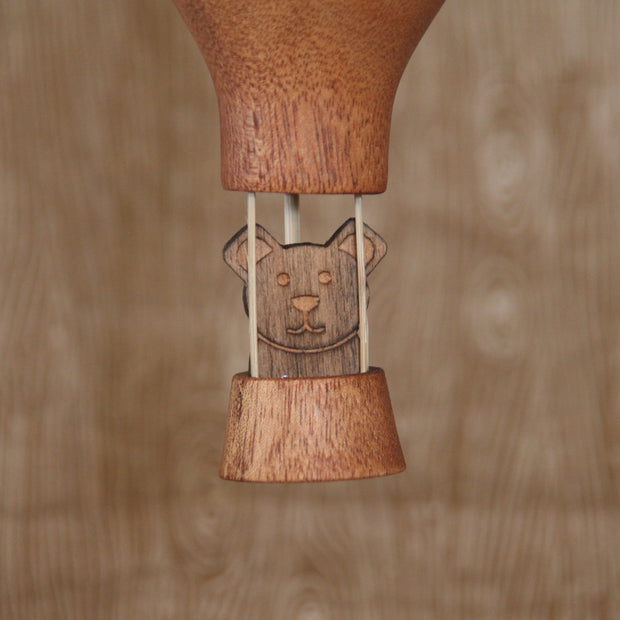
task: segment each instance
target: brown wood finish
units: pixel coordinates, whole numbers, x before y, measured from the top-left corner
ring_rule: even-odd
[[[271,482],[301,482],[347,480],[389,475],[401,472],[406,468],[395,425],[385,374],[381,369],[371,368],[367,373],[343,376],[290,379],[261,379],[249,377],[247,373],[236,375],[232,383],[225,444],[220,472],[221,477],[229,480]]]
[[[325,244],[306,243],[282,245],[260,225],[256,226],[257,242],[257,269],[256,273],[258,338],[259,352],[258,359],[259,377],[307,377],[341,375],[359,372],[358,293],[356,265],[355,222],[349,218]],[[247,285],[247,227],[243,227],[224,247],[224,260]],[[364,228],[366,274],[370,274],[385,255],[387,248],[385,241],[368,226]],[[246,291],[244,287],[244,300],[247,313]]]
[[[226,189],[250,191],[302,193],[375,193],[384,191],[387,183],[388,147],[393,100],[403,71],[414,49],[444,0],[289,0],[281,2],[258,0],[173,0],[197,42],[210,70],[218,97],[220,116],[222,183]]]
[[[299,485],[228,484],[217,477],[232,375],[247,365],[247,321],[241,301],[241,283],[221,260],[222,243],[243,225],[243,196],[221,190],[216,96],[202,58],[171,2],[147,0],[13,0],[0,2],[0,616],[4,620],[288,620],[299,618],[350,620],[616,620],[620,614],[620,120],[620,3],[614,0],[452,0],[441,9],[403,75],[393,110],[389,186],[384,196],[364,198],[366,221],[389,242],[389,252],[370,279],[371,360],[385,370],[407,468],[401,475],[355,482]],[[351,197],[302,197],[303,238],[322,243],[351,212]],[[259,198],[260,223],[280,238],[282,198],[266,195]]]

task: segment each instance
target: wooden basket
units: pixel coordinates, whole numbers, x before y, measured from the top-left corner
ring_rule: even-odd
[[[273,482],[295,482],[347,480],[383,476],[402,472],[406,466],[398,437],[385,375],[381,368],[371,368],[368,373],[338,376],[287,379],[252,378],[246,373],[234,375],[232,382],[225,443],[219,475],[226,480]]]

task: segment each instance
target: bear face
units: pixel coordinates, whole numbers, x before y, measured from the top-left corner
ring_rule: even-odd
[[[259,376],[314,376],[318,374],[343,374],[359,365],[359,350],[357,338],[359,323],[357,282],[355,223],[352,218],[341,226],[324,245],[308,243],[282,245],[262,226],[256,226],[256,275],[257,321],[259,341]],[[247,227],[243,227],[224,248],[224,261],[247,283]],[[369,226],[364,227],[364,249],[367,274],[371,272],[386,253],[386,243]],[[244,301],[247,313],[246,288],[244,288]]]

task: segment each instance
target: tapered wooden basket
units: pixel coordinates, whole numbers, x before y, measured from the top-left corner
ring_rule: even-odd
[[[247,373],[236,375],[232,382],[227,429],[220,474],[224,478],[234,480],[286,482],[339,480],[373,477],[397,473],[405,470],[405,462],[398,438],[385,375],[380,368],[371,368],[367,373],[316,378],[278,379],[250,378]]]
[[[173,0],[202,51],[217,91],[220,116],[222,183],[226,189],[249,192],[279,192],[291,195],[310,193],[342,193],[358,195],[384,192],[387,182],[389,134],[393,101],[402,74],[414,49],[444,1],[441,0]],[[405,465],[396,430],[385,375],[378,367],[367,370],[362,363],[358,374],[284,378],[239,374],[233,378],[221,476],[233,480],[278,481],[309,481],[351,479],[385,475],[402,471]],[[358,243],[358,264],[363,263],[363,246]],[[364,340],[364,325],[360,320],[360,341]],[[251,240],[256,224],[249,224]]]

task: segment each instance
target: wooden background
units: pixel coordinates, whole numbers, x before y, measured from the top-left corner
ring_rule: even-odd
[[[239,281],[221,260],[221,246],[243,223],[244,196],[220,189],[218,121],[213,87],[198,51],[170,1],[5,0],[0,6],[0,616],[4,619],[194,618],[249,619],[620,618],[620,4],[614,0],[461,0],[446,3],[407,69],[395,104],[389,190],[366,201],[369,223],[388,240],[389,252],[371,281],[371,361],[386,370],[409,469],[398,477],[360,482],[289,486],[224,483],[217,476],[230,377],[247,364],[246,326]],[[352,199],[328,197],[302,200],[304,238],[323,242],[352,211]],[[283,224],[279,197],[259,198],[259,221],[276,232]]]

